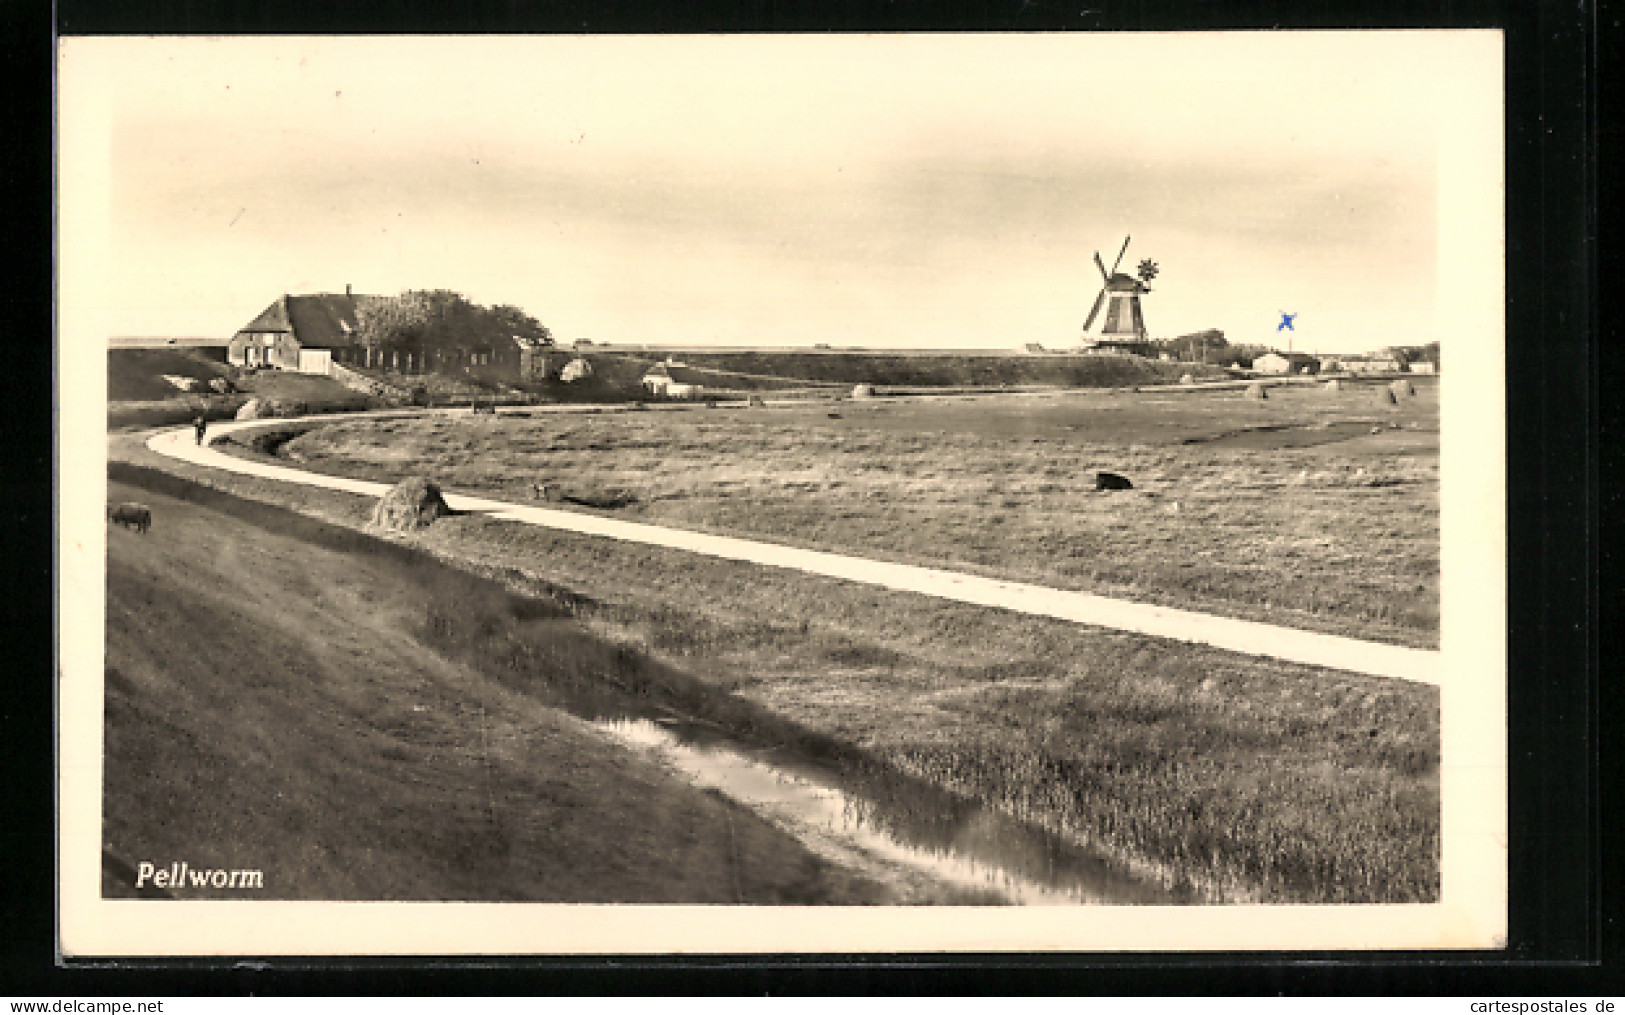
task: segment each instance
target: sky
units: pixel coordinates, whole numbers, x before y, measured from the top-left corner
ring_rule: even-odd
[[[1123,271],[1150,257],[1161,270],[1142,306],[1153,338],[1219,327],[1231,341],[1348,353],[1440,338],[1440,202],[1465,159],[1447,149],[1453,119],[1500,110],[1500,96],[1465,94],[1458,84],[1500,57],[1498,38],[1489,32],[658,37],[102,38],[62,40],[58,66],[62,213],[88,215],[95,228],[63,233],[102,244],[95,296],[109,335],[230,335],[282,293],[453,289],[480,303],[520,305],[563,338],[634,344],[985,348],[1074,346],[1102,281],[1091,255],[1111,261],[1130,235]]]

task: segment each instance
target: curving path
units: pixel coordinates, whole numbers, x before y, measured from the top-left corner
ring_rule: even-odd
[[[799,571],[950,600],[1198,644],[1307,665],[1437,685],[1441,680],[1440,653],[1355,639],[927,567],[881,561],[554,509],[504,502],[443,491],[448,505],[457,510],[480,511],[501,519]],[[190,427],[156,434],[146,444],[154,452],[202,466],[270,479],[381,497],[390,484],[325,475],[227,455],[206,444],[197,445]],[[330,419],[354,418],[355,414],[214,424],[210,429],[210,440],[242,429]]]

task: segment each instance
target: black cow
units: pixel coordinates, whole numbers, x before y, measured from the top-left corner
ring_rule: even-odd
[[[138,532],[146,533],[151,526],[151,509],[145,505],[133,502],[125,502],[109,508],[109,517],[112,522],[123,525],[128,528],[135,528]]]
[[[1096,491],[1130,490],[1134,487],[1129,479],[1121,475],[1103,471],[1096,473],[1095,486]]]

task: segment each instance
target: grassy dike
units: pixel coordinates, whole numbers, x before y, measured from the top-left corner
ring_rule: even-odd
[[[561,603],[609,641],[638,649],[777,717],[899,770],[999,805],[1038,823],[1077,834],[1179,881],[1207,886],[1215,897],[1269,901],[1417,901],[1438,898],[1438,696],[1434,688],[1284,664],[668,551],[463,516],[443,520],[410,541],[446,559]],[[362,527],[369,499],[200,469],[158,458],[127,437],[113,452],[347,526]]]
[[[137,895],[129,875],[143,863],[261,871],[264,885],[252,897],[281,899],[848,904],[893,901],[887,888],[827,863],[743,808],[680,781],[553,705],[545,691],[550,682],[670,682],[658,665],[589,634],[558,608],[519,603],[479,578],[360,533],[174,479],[115,467],[109,495],[151,504],[156,524],[147,535],[115,527],[109,531],[104,794],[104,894]],[[548,652],[519,676],[458,648],[510,627],[546,641]],[[177,897],[243,897],[243,891],[189,887],[168,892]]]

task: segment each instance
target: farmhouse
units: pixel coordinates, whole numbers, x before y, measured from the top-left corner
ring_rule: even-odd
[[[642,386],[652,394],[675,398],[697,398],[704,390],[702,373],[680,364],[669,361],[654,366],[642,377]]]
[[[250,368],[268,367],[292,371],[326,374],[332,361],[344,363],[356,362],[355,356],[363,352],[355,338],[357,302],[375,298],[347,293],[341,294],[283,295],[269,305],[256,317],[233,335],[227,347],[227,361],[236,366]]]
[[[1291,374],[1314,374],[1319,372],[1322,365],[1320,360],[1316,357],[1300,353],[1290,353],[1270,352],[1253,360],[1253,370],[1259,373],[1280,375]]]
[[[488,379],[507,380],[546,377],[551,343],[547,338],[516,335],[478,345],[428,348],[418,342],[375,347],[361,343],[357,311],[369,301],[381,301],[386,298],[347,292],[280,296],[233,336],[227,346],[227,362],[243,368],[268,368],[328,375],[333,364],[395,371],[403,373],[460,372]]]

